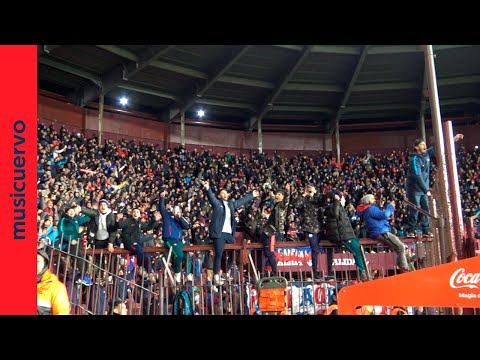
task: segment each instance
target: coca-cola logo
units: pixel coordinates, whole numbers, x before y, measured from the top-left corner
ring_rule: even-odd
[[[466,288],[475,289],[473,288],[480,289],[477,285],[480,281],[480,273],[465,273],[465,268],[459,268],[451,275],[450,280],[450,286],[453,288],[463,288],[468,287]]]

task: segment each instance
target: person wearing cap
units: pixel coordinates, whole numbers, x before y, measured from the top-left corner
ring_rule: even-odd
[[[127,306],[125,301],[120,298],[114,298],[116,299],[112,299],[109,303],[109,310],[108,314],[111,315],[128,315],[128,311]]]
[[[276,275],[277,269],[277,261],[274,252],[275,242],[284,241],[287,213],[291,195],[290,191],[291,187],[290,184],[286,184],[285,190],[279,189],[274,192],[270,190],[270,195],[273,201],[270,213],[262,231],[260,235],[260,242],[263,244],[265,257],[272,269],[272,273]],[[264,273],[265,271],[265,266],[264,267]]]
[[[214,266],[214,281],[217,285],[221,285],[220,272],[220,267],[225,244],[233,244],[235,240],[235,232],[236,226],[235,213],[235,209],[248,203],[259,196],[259,191],[255,190],[241,198],[235,201],[230,199],[230,195],[226,189],[221,189],[218,194],[218,199],[214,194],[211,188],[208,180],[202,182],[204,190],[206,191],[209,202],[212,206],[211,219],[209,227],[209,236],[213,243],[215,251]]]
[[[396,235],[392,234],[389,219],[394,212],[395,202],[391,201],[387,206],[385,210],[381,210],[375,203],[375,197],[371,194],[367,194],[361,198],[361,204],[357,206],[357,211],[365,225],[366,228],[372,239],[380,241],[386,245],[397,254],[397,264],[400,273],[410,272],[406,257],[404,244],[402,242]]]
[[[70,315],[70,303],[66,287],[63,283],[58,280],[57,276],[51,273],[49,269],[49,255],[42,249],[37,249],[37,315]]]
[[[426,141],[420,138],[415,140],[414,145],[415,152],[410,153],[408,164],[408,169],[406,183],[406,196],[409,201],[426,212],[430,212],[429,207],[429,201],[428,197],[432,196],[430,190],[430,170],[431,159],[435,154],[435,150],[434,146],[427,148]],[[418,227],[419,222],[424,236],[434,237],[430,230],[430,224],[429,219],[426,215],[422,214],[415,208],[410,206],[409,208],[406,229],[407,237],[416,238],[415,232]],[[464,138],[464,134],[457,134],[453,139],[455,142]]]
[[[329,205],[325,211],[326,223],[326,234],[328,239],[345,247],[350,252],[353,254],[358,275],[361,280],[368,280],[365,264],[361,252],[359,239],[356,236],[352,227],[351,222],[344,208],[345,202],[344,196],[338,192],[333,193],[333,202]]]
[[[303,194],[298,193],[298,195],[293,199],[292,204],[302,215],[301,227],[305,235],[305,240],[309,241],[312,253],[312,269],[314,280],[320,280],[320,273],[318,267],[318,256],[321,252],[321,248],[319,244],[320,238],[320,220],[322,217],[322,212],[321,207],[323,203],[323,199],[318,195],[315,186],[309,183],[305,188]],[[327,248],[327,266],[328,276],[333,276],[333,248]]]

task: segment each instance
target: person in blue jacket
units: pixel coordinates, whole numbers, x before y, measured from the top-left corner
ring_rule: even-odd
[[[428,148],[424,140],[419,138],[415,140],[414,145],[415,152],[410,153],[408,164],[408,169],[406,183],[406,194],[409,201],[426,212],[430,212],[429,207],[429,202],[428,197],[432,196],[430,190],[430,179],[431,159],[435,154],[434,145]],[[415,232],[419,223],[424,236],[429,237],[434,237],[430,230],[430,224],[429,219],[426,215],[419,213],[416,208],[410,207],[406,227],[407,237],[416,237]],[[457,134],[454,138],[455,142],[464,138],[464,134]]]
[[[175,280],[178,284],[181,279],[180,268],[181,270],[181,264],[184,258],[183,247],[183,230],[189,229],[190,225],[182,215],[180,208],[181,207],[175,206],[174,211],[167,210],[165,203],[165,197],[169,193],[165,190],[160,193],[160,211],[163,219],[162,234],[162,239],[168,248],[172,248],[172,252],[174,257],[174,266]]]
[[[395,202],[391,201],[387,206],[385,210],[381,210],[375,203],[375,198],[373,194],[368,194],[361,198],[361,203],[357,208],[357,212],[360,216],[364,224],[372,239],[377,240],[385,244],[393,251],[397,254],[397,264],[400,273],[410,272],[406,257],[404,244],[396,235],[392,234],[389,219],[394,212]]]
[[[204,189],[207,193],[207,197],[213,208],[211,213],[209,229],[209,236],[212,241],[215,250],[214,265],[214,285],[221,285],[220,273],[220,267],[225,243],[232,244],[234,243],[234,238],[236,225],[235,214],[235,210],[253,200],[254,198],[259,196],[259,191],[255,190],[251,193],[237,200],[233,200],[229,199],[230,195],[226,189],[221,189],[218,194],[218,199],[211,190],[209,180],[202,182]]]

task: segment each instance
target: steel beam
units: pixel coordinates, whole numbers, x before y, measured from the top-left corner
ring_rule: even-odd
[[[276,99],[287,84],[290,80],[298,68],[305,60],[309,55],[313,46],[311,45],[305,45],[302,52],[295,62],[293,63],[284,75],[282,79],[273,91],[264,102],[264,103],[256,117],[256,121],[251,125],[251,129],[259,122],[272,107]]]
[[[222,65],[212,74],[208,78],[205,84],[199,89],[195,89],[188,94],[183,97],[185,99],[181,106],[183,112],[187,111],[195,103],[197,99],[202,98],[203,96],[214,83],[219,80],[220,77],[229,70],[229,69],[239,58],[245,54],[248,50],[250,46],[246,44],[246,46],[237,47],[232,53],[225,57],[222,61]],[[171,112],[172,118],[169,119],[170,122],[174,117],[178,115],[178,112]]]
[[[149,47],[139,55],[131,56],[129,57],[135,59],[135,61],[128,64],[119,64],[102,76],[101,89],[105,95],[118,86],[124,80],[126,80],[153,62],[157,58],[172,48],[172,46],[162,45],[155,46]],[[100,94],[100,88],[97,86],[88,86],[83,90],[84,94],[81,102],[81,106],[84,106],[97,98]],[[119,48],[118,53],[124,54],[125,50]]]
[[[330,129],[332,133],[335,131],[339,123],[341,116],[345,110],[352,91],[354,85],[359,75],[366,57],[369,50],[369,46],[365,45],[362,50],[349,83],[343,97],[335,117],[331,123]]]

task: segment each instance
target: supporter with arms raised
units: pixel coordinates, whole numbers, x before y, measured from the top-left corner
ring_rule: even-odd
[[[287,213],[290,197],[290,184],[286,184],[285,190],[280,189],[276,191],[268,218],[260,236],[260,242],[263,243],[265,256],[272,269],[273,274],[276,274],[277,270],[277,264],[274,252],[274,246],[276,241],[284,241]]]
[[[320,236],[320,224],[322,200],[313,184],[308,184],[305,188],[303,194],[297,193],[297,196],[293,199],[292,204],[300,213],[302,218],[301,225],[303,231],[305,235],[305,240],[309,241],[312,252],[312,270],[314,279],[320,279],[320,274],[318,268],[318,256],[321,249],[319,244]],[[332,263],[333,265],[333,249],[329,248],[327,251],[328,275],[333,277]]]
[[[248,203],[260,195],[259,194],[258,190],[256,190],[235,201],[230,199],[230,195],[226,189],[221,189],[218,194],[218,199],[213,193],[208,180],[202,182],[204,189],[207,193],[207,197],[213,208],[211,214],[211,221],[209,227],[209,236],[213,243],[215,251],[214,266],[214,282],[217,286],[221,284],[220,276],[219,272],[225,244],[233,244],[236,226],[235,213],[235,209]]]
[[[335,192],[333,196],[333,202],[329,205],[325,211],[326,221],[326,230],[327,238],[331,241],[339,244],[345,247],[353,254],[358,274],[361,280],[368,280],[365,266],[361,252],[359,240],[356,236],[353,229],[349,218],[344,208],[345,200],[342,194]]]
[[[434,146],[427,148],[426,142],[422,139],[415,139],[414,146],[415,151],[410,154],[408,165],[408,169],[406,183],[407,199],[416,206],[429,213],[429,202],[428,197],[432,196],[430,190],[431,157],[435,156],[435,150]],[[407,237],[416,237],[415,232],[419,222],[424,236],[433,237],[433,235],[430,231],[430,225],[429,218],[425,215],[421,213],[414,207],[409,207],[408,220],[406,227]],[[453,140],[456,141],[464,138],[464,134],[456,134]]]
[[[93,244],[95,249],[106,249],[110,252],[113,252],[115,239],[117,234],[117,229],[114,215],[109,206],[109,202],[104,199],[99,201],[98,209],[89,209],[89,208],[77,205],[76,211],[88,216],[91,218],[87,228],[87,237]],[[100,268],[98,269],[104,269],[104,267],[101,255],[94,255],[94,264]],[[100,285],[104,284],[105,273],[103,274],[99,273],[97,281]]]
[[[162,238],[165,244],[168,248],[172,248],[172,251],[175,258],[174,261],[175,282],[179,283],[181,278],[180,270],[182,262],[184,258],[183,247],[183,230],[189,229],[190,225],[187,220],[183,216],[179,206],[175,206],[174,211],[171,211],[171,207],[167,208],[165,203],[165,199],[168,194],[169,193],[165,190],[160,193],[160,210],[163,221],[162,232]]]
[[[137,265],[150,273],[152,270],[152,265],[151,256],[144,253],[144,249],[142,244],[142,240],[144,236],[144,232],[155,227],[156,223],[160,221],[160,217],[157,212],[153,221],[148,222],[144,219],[141,218],[141,211],[137,208],[133,208],[131,216],[126,216],[126,219],[122,220],[123,214],[119,213],[117,216],[117,227],[122,230],[121,233],[121,239],[123,247],[128,250],[133,254],[137,256]]]
[[[83,276],[86,269],[86,265],[81,251],[82,247],[79,239],[80,235],[80,226],[90,221],[90,216],[76,214],[77,206],[74,204],[68,208],[63,215],[58,225],[58,229],[61,242],[61,249],[69,254],[73,255],[73,257],[68,257],[71,265],[79,270],[79,272],[75,280],[79,280]],[[79,281],[85,280],[85,285],[91,285],[91,280],[87,277]]]

